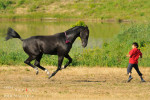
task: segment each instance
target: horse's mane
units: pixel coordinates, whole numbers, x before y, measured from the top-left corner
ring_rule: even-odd
[[[76,26],[67,30],[68,31],[73,31],[79,28],[82,28],[84,26]]]

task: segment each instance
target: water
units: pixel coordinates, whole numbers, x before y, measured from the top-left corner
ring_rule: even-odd
[[[49,35],[61,32],[63,32],[71,27],[71,25],[75,24],[75,22],[59,22],[41,21],[21,21],[17,22],[9,21],[4,21],[6,22],[1,22],[0,26],[0,30],[1,38],[3,33],[6,33],[8,27],[12,27],[14,29],[20,34],[23,39],[27,38],[31,36],[40,35]],[[87,26],[88,25],[90,32],[88,48],[98,47],[102,47],[101,46],[103,42],[108,42],[119,32],[122,25],[123,24],[115,23],[104,23],[90,22],[86,22]],[[74,45],[74,46],[81,47],[81,44],[80,39],[77,39]]]

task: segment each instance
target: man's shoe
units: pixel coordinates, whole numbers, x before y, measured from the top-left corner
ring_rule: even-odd
[[[141,78],[141,82],[146,82],[143,78],[142,76]]]
[[[144,79],[140,81],[142,82],[147,82],[144,80]]]
[[[126,81],[129,82],[133,79],[132,76],[129,76],[129,79]]]

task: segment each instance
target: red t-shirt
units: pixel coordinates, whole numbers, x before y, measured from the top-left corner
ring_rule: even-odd
[[[136,48],[135,48],[133,49],[129,52],[130,57],[129,62],[129,63],[134,64],[138,64],[139,55],[140,56],[142,56],[142,54],[140,50]]]

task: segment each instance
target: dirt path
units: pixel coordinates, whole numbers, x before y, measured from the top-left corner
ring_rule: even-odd
[[[126,74],[126,68],[104,68],[96,67],[92,68],[82,67],[70,67],[66,69],[59,72],[56,76],[49,80],[46,76],[46,73],[40,70],[39,75],[35,75],[35,71],[29,67],[11,66],[1,66],[0,69],[0,100],[150,100],[150,68],[140,68],[143,73],[144,73],[144,77],[147,82],[145,83],[141,83],[139,78],[134,69],[133,72],[133,77],[134,79],[130,82],[132,83],[126,83],[126,79],[128,78]],[[45,68],[48,68],[51,73],[57,67],[52,67],[48,66]]]

